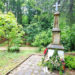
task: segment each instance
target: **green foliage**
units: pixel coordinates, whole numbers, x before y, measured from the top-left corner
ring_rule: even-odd
[[[32,19],[35,13],[35,8],[34,10],[35,4],[35,0],[28,0],[26,4],[26,6],[28,10],[28,15],[27,13],[29,20],[29,25],[30,23],[30,22]]]
[[[43,11],[42,5],[43,6],[43,4],[46,2],[44,1],[43,4],[40,4],[40,2],[42,2],[42,1],[29,0],[27,1],[26,6],[28,10],[28,13],[25,14],[28,16],[28,24],[24,24],[24,30],[26,32],[27,35],[25,36],[26,42],[34,43],[35,42],[35,39],[37,37],[37,38],[40,39],[40,38],[38,38],[38,35],[40,37],[40,33],[42,38],[46,37],[46,38],[41,41],[41,45],[43,41],[44,40],[44,44],[47,45],[48,43],[51,43],[47,41],[47,42],[45,40],[47,38],[47,36],[50,38],[49,35],[52,32],[48,33],[48,35],[45,36],[46,33],[46,34],[48,29],[52,28],[52,22],[53,22],[53,15],[47,11]],[[40,5],[37,7],[38,4]],[[44,31],[46,31],[46,33]],[[40,44],[38,44],[40,46]],[[36,47],[37,45],[35,45]],[[48,0],[47,3],[48,3]],[[24,22],[25,22],[25,19]],[[50,41],[50,39],[49,40]],[[50,14],[51,14],[51,15]],[[32,44],[33,45],[33,44]]]
[[[13,45],[17,45],[22,42],[20,42],[21,40],[21,38],[24,33],[23,30],[22,26],[17,24],[17,22],[15,16],[10,12],[7,14],[5,14],[1,13],[0,16],[0,25],[1,31],[0,29],[1,33],[0,31],[0,37],[3,37],[7,39],[8,41],[8,50],[9,52],[9,48]]]
[[[10,52],[19,52],[19,47],[17,46],[14,46],[10,47]]]
[[[40,23],[41,29],[43,30],[47,30],[48,28],[52,28],[53,18],[53,14],[50,15],[49,13],[46,12],[42,13],[39,17],[38,15],[38,20]]]
[[[22,18],[22,23],[23,25],[28,24],[28,22],[29,20],[27,15],[23,15]]]
[[[61,37],[61,42],[64,46],[66,51],[67,49],[67,51],[70,50],[70,41],[71,37],[70,39],[71,33],[69,26],[64,26],[63,30],[62,28]]]
[[[36,35],[35,38],[34,42],[31,44],[34,46],[42,46],[40,45],[44,46],[48,45],[51,41],[51,33],[50,29],[47,31],[43,31]]]
[[[59,75],[63,75],[63,73],[60,69],[59,74]]]
[[[75,47],[75,31],[74,33],[75,29],[75,24],[71,25],[74,27],[71,28],[68,26],[63,25],[65,26],[60,30],[62,30],[61,35],[61,42],[64,46],[66,51],[67,51],[71,50],[72,52],[72,48],[74,51]]]
[[[33,18],[32,21],[30,22],[30,24],[26,24],[24,25],[24,30],[26,32],[27,35],[25,36],[25,39],[27,39],[27,41],[31,42],[32,43],[32,42],[35,42],[35,38],[40,39],[39,37],[40,37],[40,34],[41,34],[41,40],[42,38],[47,37],[41,41],[41,44],[43,41],[44,40],[44,41],[46,44],[45,45],[47,45],[46,40],[45,39],[47,38],[47,39],[50,41],[50,39],[48,39],[48,37],[50,38],[51,37],[51,30],[49,34],[49,31],[48,31],[48,33],[47,33],[47,29],[49,30],[51,28],[53,27],[51,26],[52,24],[51,23],[52,23],[51,21],[52,21],[52,18],[50,19],[50,18],[48,18],[49,17],[49,14],[45,13],[40,15],[39,17],[38,15],[34,15],[34,17]],[[40,46],[40,44],[38,44]],[[51,16],[52,17],[52,16]],[[47,33],[47,34],[46,33]],[[48,36],[48,37],[47,36]],[[49,37],[50,36],[50,37]],[[49,43],[49,42],[48,42]]]
[[[4,9],[4,4],[2,0],[0,0],[0,11],[2,8],[2,12]]]
[[[75,48],[75,24],[73,24],[72,31],[71,32],[71,36],[72,44],[74,44],[74,50]]]
[[[38,26],[38,23],[32,23],[34,24],[25,25],[24,30],[25,31],[27,35],[25,36],[26,42],[30,42],[29,43],[33,42],[35,35],[38,34],[41,29],[40,30],[40,26]]]
[[[38,51],[38,52],[43,51],[45,47],[41,45],[40,44]]]
[[[68,67],[70,69],[75,69],[75,56],[66,56],[65,59],[66,67]]]

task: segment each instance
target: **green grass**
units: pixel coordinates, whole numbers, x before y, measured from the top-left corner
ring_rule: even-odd
[[[24,50],[26,51],[22,51],[19,53],[9,53],[6,51],[0,51],[0,75],[5,75],[6,73],[17,65],[30,55],[30,54],[37,53],[37,51],[35,50]]]

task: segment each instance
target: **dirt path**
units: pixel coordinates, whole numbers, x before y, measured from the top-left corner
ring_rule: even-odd
[[[20,47],[20,50],[37,50],[39,48],[37,47]],[[0,50],[7,50],[7,47],[5,45],[4,47],[0,47]]]

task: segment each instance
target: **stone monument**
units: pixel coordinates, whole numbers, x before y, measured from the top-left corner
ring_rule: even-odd
[[[55,3],[57,4],[52,7],[55,7],[54,20],[54,25],[52,31],[52,43],[47,46],[48,50],[48,58],[50,58],[53,54],[55,50],[58,50],[58,54],[60,57],[60,58],[64,59],[64,50],[63,52],[64,48],[63,46],[60,42],[61,38],[60,32],[61,34],[61,31],[59,27],[59,18],[60,12],[59,14],[58,8],[60,5],[59,6],[58,2]]]

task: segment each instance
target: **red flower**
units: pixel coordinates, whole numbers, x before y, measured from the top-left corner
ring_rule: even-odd
[[[44,51],[44,55],[46,55],[48,51],[48,49],[47,47]]]
[[[62,64],[65,65],[64,61]]]

